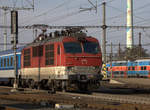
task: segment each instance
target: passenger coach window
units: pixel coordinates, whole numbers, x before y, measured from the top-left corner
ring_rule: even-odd
[[[130,67],[128,67],[128,70],[130,70]]]
[[[30,66],[30,49],[26,49],[25,51],[24,49],[24,66]]]
[[[135,70],[135,67],[132,67],[132,70]]]
[[[3,58],[1,58],[1,67],[3,67]]]
[[[7,67],[9,67],[9,58],[7,58]]]
[[[86,42],[84,43],[83,44],[84,52],[87,53],[96,54],[100,52],[100,49],[98,43],[94,42]]]
[[[13,66],[13,57],[11,57],[10,62],[10,66]]]
[[[141,70],[143,70],[144,69],[142,65]]]
[[[4,58],[4,67],[6,67],[6,58]]]
[[[54,63],[54,44],[49,44],[51,45],[46,45],[45,48],[45,65],[53,65]]]

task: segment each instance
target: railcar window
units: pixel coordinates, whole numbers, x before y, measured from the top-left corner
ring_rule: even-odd
[[[86,42],[84,43],[83,44],[84,52],[87,53],[96,54],[100,52],[100,49],[98,43],[92,42]]]
[[[82,51],[81,44],[78,42],[65,42],[64,45],[65,53],[82,53]]]
[[[143,70],[144,69],[142,65],[141,70]]]
[[[17,64],[18,66],[19,57],[20,56],[16,56]]]
[[[132,67],[132,70],[135,70],[135,67]]]
[[[145,65],[144,68],[145,71],[147,69]]]
[[[1,67],[3,67],[3,58],[1,58]]]
[[[6,67],[6,58],[4,58],[4,67]]]
[[[46,45],[45,48],[45,65],[53,65],[54,63],[54,44],[49,44],[51,45]]]
[[[130,67],[128,67],[128,70],[130,70]]]
[[[24,49],[24,66],[27,67],[25,66],[30,66],[30,49],[26,49],[25,51]]]
[[[7,67],[9,67],[9,58],[7,58]]]

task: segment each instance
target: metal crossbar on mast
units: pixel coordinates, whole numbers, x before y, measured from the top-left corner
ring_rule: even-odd
[[[18,26],[19,29],[39,29],[43,28],[52,29],[59,29],[74,28],[90,28],[88,29],[93,28],[103,28],[103,25],[86,25],[72,26],[57,26],[43,25],[28,25],[26,26]],[[106,28],[109,29],[125,29],[128,27],[126,26],[113,26],[109,25],[111,26],[107,25],[106,24]],[[133,26],[134,29],[150,29],[150,26]],[[11,26],[0,25],[0,28],[11,28]]]

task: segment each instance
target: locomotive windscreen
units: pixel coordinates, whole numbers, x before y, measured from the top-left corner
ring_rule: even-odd
[[[66,53],[82,53],[82,51],[81,44],[78,42],[65,42],[64,44],[64,48]]]
[[[75,42],[65,42],[64,45],[65,53],[82,53],[81,43],[83,46],[83,48],[85,53],[96,54],[100,52],[100,48],[98,43],[96,42],[81,42],[83,43]]]
[[[96,54],[100,52],[100,49],[98,43],[94,42],[84,42],[83,44],[84,52],[87,53]]]

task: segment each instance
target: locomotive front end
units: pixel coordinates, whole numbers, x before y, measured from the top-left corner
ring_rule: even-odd
[[[78,40],[75,39],[77,38],[71,38],[65,39],[64,44],[63,42],[64,47],[65,59],[66,70],[66,74],[68,75],[69,84],[72,86],[76,86],[79,90],[91,90],[95,88],[98,88],[101,80],[102,80],[102,76],[100,73],[100,69],[102,64],[101,53],[98,41],[94,38],[90,37],[89,37],[82,38],[82,41]]]
[[[102,81],[102,75],[98,72],[101,70],[97,67],[87,66],[72,66],[70,67],[71,66],[67,67],[68,78],[71,85],[72,83],[73,87],[75,83],[76,85],[79,88],[77,89],[84,90],[91,90],[99,87],[100,85],[99,86],[101,79]]]

